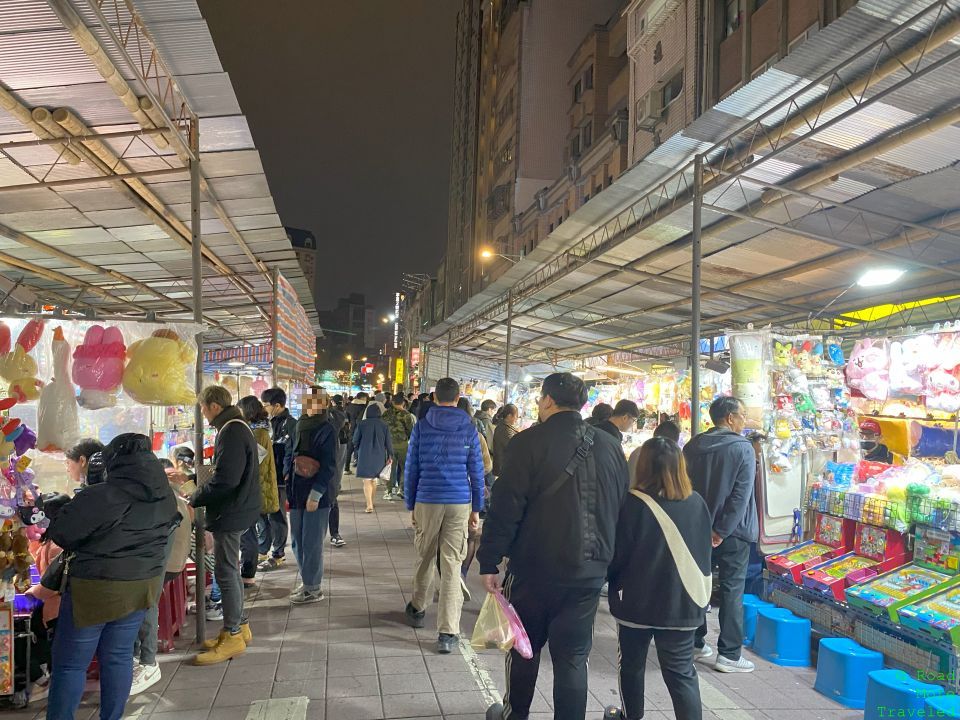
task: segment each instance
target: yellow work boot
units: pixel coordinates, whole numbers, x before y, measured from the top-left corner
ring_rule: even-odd
[[[229,631],[222,629],[216,637],[205,640],[202,644],[202,647],[207,650],[211,650],[217,647],[224,639],[224,638],[229,636]]]
[[[252,645],[253,637],[252,632],[250,628],[249,622],[240,624],[241,636],[246,646]]]
[[[199,654],[194,660],[194,665],[201,666],[212,665],[224,662],[245,652],[246,646],[240,634],[227,634],[216,647],[206,652]]]

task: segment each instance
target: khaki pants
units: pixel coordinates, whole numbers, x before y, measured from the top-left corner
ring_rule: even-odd
[[[418,556],[415,572],[412,605],[419,611],[425,610],[432,600],[438,554],[441,574],[439,605],[437,627],[440,634],[460,635],[460,621],[463,599],[460,574],[467,547],[468,525],[471,509],[470,504],[448,505],[419,504],[415,505],[413,516],[416,524],[414,543]]]

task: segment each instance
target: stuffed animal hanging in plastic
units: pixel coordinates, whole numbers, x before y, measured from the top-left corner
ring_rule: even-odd
[[[38,370],[36,362],[29,354],[37,345],[44,329],[45,321],[36,319],[28,322],[19,335],[15,346],[11,349],[9,345],[9,329],[0,337],[0,341],[6,340],[5,346],[0,342],[0,376],[8,382],[8,395],[23,403],[39,398],[42,382],[37,378]]]
[[[196,350],[193,345],[183,340],[173,330],[162,329],[155,331],[151,337],[132,343],[127,352],[129,361],[123,375],[123,387],[125,392],[137,402],[144,404],[172,406],[191,405],[196,402],[196,395],[187,383],[187,371],[196,361]]]
[[[65,339],[61,326],[54,329],[52,348],[54,367],[54,378],[42,389],[38,409],[38,432],[37,445],[41,452],[63,452],[71,448],[79,438],[79,423],[76,396],[70,377],[70,347]]]
[[[846,368],[846,376],[849,387],[871,400],[883,400],[887,398],[889,391],[888,357],[885,340],[875,341],[868,338],[858,342],[854,348]]]
[[[123,378],[126,349],[123,337],[119,328],[94,325],[87,330],[83,343],[75,348],[72,375],[74,383],[81,389],[78,401],[82,407],[93,410],[115,406]]]

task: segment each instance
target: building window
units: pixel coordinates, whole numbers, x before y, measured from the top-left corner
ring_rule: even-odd
[[[592,121],[588,121],[583,128],[582,135],[582,143],[584,149],[591,147],[593,141],[592,126]]]
[[[724,18],[723,27],[723,39],[731,36],[740,27],[740,0],[725,0]]]
[[[579,158],[581,151],[580,137],[577,136],[572,139],[571,144],[571,158],[575,159]]]
[[[579,102],[583,94],[583,90],[582,81],[578,80],[574,86],[574,91],[573,96],[574,102]]]
[[[506,124],[507,120],[514,114],[514,92],[511,90],[500,106],[497,115],[497,124],[501,127]]]
[[[495,175],[499,176],[506,168],[510,166],[513,161],[513,149],[514,143],[513,138],[510,138],[501,148],[496,157],[495,162]]]
[[[593,64],[590,64],[584,73],[583,80],[583,86],[585,90],[593,89],[594,85],[594,68]]]
[[[679,97],[683,89],[683,71],[681,70],[664,85],[661,91],[662,95],[661,100],[661,107],[666,108],[672,102]]]

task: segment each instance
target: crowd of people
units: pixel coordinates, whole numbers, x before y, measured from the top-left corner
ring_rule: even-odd
[[[85,439],[66,454],[67,474],[82,487],[74,496],[46,494],[41,501],[51,522],[35,554],[44,581],[30,592],[44,602],[40,614],[50,673],[47,719],[68,720],[79,707],[91,659],[100,660],[101,719],[121,718],[128,695],[144,691],[161,679],[157,660],[157,609],[162,587],[183,571],[192,547],[193,509],[204,507],[209,553],[196,561],[212,570],[211,586],[197,588],[198,608],[223,626],[194,659],[196,665],[220,664],[244,652],[253,639],[243,593],[258,574],[285,566],[288,539],[299,573],[291,604],[323,601],[324,546],[343,547],[337,498],[345,472],[362,480],[366,512],[374,512],[378,485],[386,502],[403,501],[411,515],[416,553],[413,591],[404,613],[411,627],[422,628],[438,588],[437,652],[452,653],[458,645],[463,603],[471,597],[465,578],[476,558],[485,590],[503,593],[517,611],[534,647],[532,660],[510,652],[503,706],[491,709],[505,718],[529,716],[542,650],[549,643],[554,670],[555,718],[584,718],[586,710],[587,665],[602,588],[608,585],[609,607],[619,627],[622,709],[611,710],[630,720],[643,717],[645,661],[652,640],[678,718],[694,720],[702,716],[695,662],[711,662],[721,672],[750,672],[754,666],[742,656],[742,600],[749,549],[758,532],[753,487],[757,461],[752,445],[744,436],[743,405],[734,398],[719,398],[709,409],[714,428],[696,436],[680,450],[678,426],[664,417],[651,438],[626,459],[621,442],[642,415],[636,404],[626,399],[581,418],[587,389],[577,376],[559,372],[544,379],[535,424],[521,433],[517,406],[485,400],[475,412],[454,379],[439,379],[432,394],[377,393],[345,398],[311,386],[302,397],[302,415],[294,420],[280,387],[234,401],[222,386],[207,386],[199,396],[200,411],[216,432],[210,477],[196,488],[193,450],[178,446],[170,460],[157,459],[147,436],[124,433],[105,445]],[[716,652],[706,643],[713,566],[719,567],[719,640]]]

